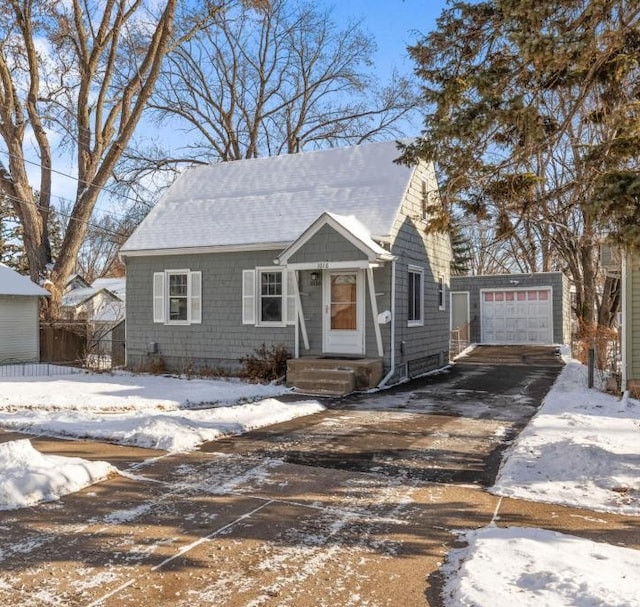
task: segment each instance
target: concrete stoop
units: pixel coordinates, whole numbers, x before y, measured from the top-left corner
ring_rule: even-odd
[[[289,360],[287,368],[287,383],[300,393],[333,396],[344,396],[356,390],[366,390],[376,387],[383,377],[383,366],[382,359],[357,359],[319,358],[301,358]]]

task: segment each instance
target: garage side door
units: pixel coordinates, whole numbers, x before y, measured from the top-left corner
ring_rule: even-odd
[[[481,291],[481,322],[482,342],[493,344],[553,344],[552,301],[552,288],[538,288],[525,290],[487,290]]]

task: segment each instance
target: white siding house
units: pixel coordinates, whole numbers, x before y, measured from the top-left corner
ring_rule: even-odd
[[[39,297],[48,296],[48,292],[4,264],[0,264],[0,363],[31,362],[38,361],[40,356],[39,349]]]

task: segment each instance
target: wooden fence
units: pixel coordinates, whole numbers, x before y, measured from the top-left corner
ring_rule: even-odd
[[[82,364],[87,350],[87,322],[68,321],[64,322],[40,322],[40,361],[45,362],[75,364]]]

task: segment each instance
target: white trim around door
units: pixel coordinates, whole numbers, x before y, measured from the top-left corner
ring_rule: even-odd
[[[365,308],[364,271],[359,269],[349,270],[325,270],[323,278],[323,353],[358,356],[365,355]]]

